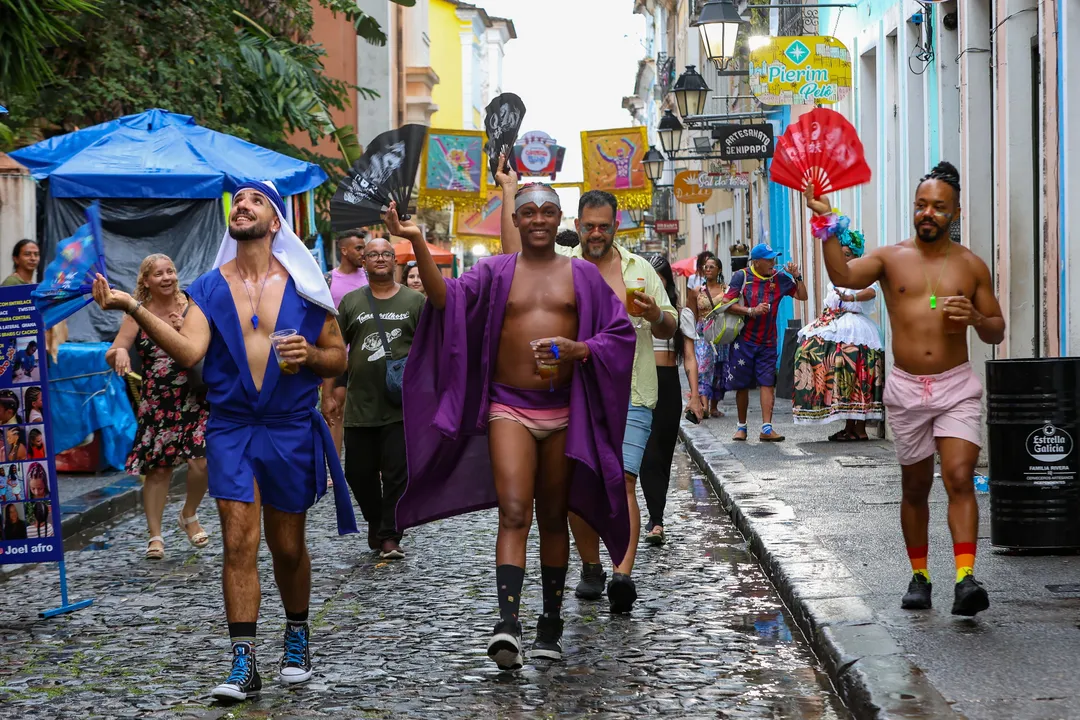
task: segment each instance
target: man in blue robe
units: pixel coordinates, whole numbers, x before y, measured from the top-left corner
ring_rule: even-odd
[[[306,682],[312,675],[309,645],[310,560],[305,541],[306,512],[327,490],[327,458],[333,478],[339,533],[356,532],[350,500],[328,427],[316,407],[320,379],[336,377],[345,370],[346,356],[331,297],[314,258],[286,223],[284,202],[271,183],[248,182],[236,188],[228,228],[214,267],[187,288],[194,303],[179,331],[124,292],[111,289],[100,274],[92,291],[101,308],[127,311],[149,336],[183,367],[190,368],[202,361],[210,412],[206,433],[210,495],[217,500],[224,544],[223,589],[233,653],[232,669],[226,681],[214,689],[213,697],[229,702],[257,696],[262,688],[255,655],[255,634],[261,595],[257,565],[261,510],[276,580],[287,618],[279,679],[286,684]],[[287,329],[292,335],[277,339]]]

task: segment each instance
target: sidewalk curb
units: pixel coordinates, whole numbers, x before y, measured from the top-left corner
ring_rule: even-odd
[[[139,478],[132,476],[125,476],[108,485],[68,500],[61,503],[62,520],[61,525],[61,533],[64,541],[93,527],[108,521],[141,505],[143,485]],[[182,487],[186,481],[187,467],[186,463],[174,470],[170,485],[170,492]]]
[[[961,718],[918,667],[914,665],[860,597],[863,591],[840,559],[799,522],[792,507],[772,496],[756,482],[753,474],[704,428],[683,423],[679,431],[689,454],[709,480],[725,508],[784,601],[854,717],[863,720],[894,718]]]

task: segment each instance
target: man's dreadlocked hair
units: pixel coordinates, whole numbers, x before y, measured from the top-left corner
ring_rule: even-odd
[[[961,191],[959,173],[956,167],[946,161],[941,161],[926,175],[920,180],[919,185],[928,180],[938,180],[944,182],[954,189],[956,196],[957,204],[959,201]]]

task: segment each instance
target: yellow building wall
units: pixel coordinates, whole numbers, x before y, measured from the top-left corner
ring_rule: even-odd
[[[463,107],[461,32],[462,22],[456,15],[454,5],[446,0],[431,0],[429,7],[430,64],[439,77],[439,82],[432,90],[433,102],[440,108],[433,115],[431,121],[432,127],[445,128],[461,128]]]

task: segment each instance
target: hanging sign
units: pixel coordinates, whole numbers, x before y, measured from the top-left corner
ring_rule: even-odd
[[[654,223],[654,228],[657,233],[664,234],[677,234],[679,231],[679,220],[656,220]]]
[[[850,92],[852,72],[849,52],[842,42],[831,36],[801,36],[797,37],[775,37],[767,44],[751,52],[749,59],[749,81],[752,92],[762,103],[771,105],[832,104],[844,99]]]
[[[746,125],[723,125],[712,128],[711,138],[718,143],[721,158],[725,160],[760,159],[772,158],[774,151],[774,135],[773,126],[769,123]]]
[[[700,173],[698,177],[698,182],[701,187],[705,187],[713,189],[742,189],[749,188],[750,184],[750,177],[749,173],[724,174],[706,173]]]
[[[708,186],[700,186],[699,179],[700,172],[685,169],[676,175],[674,183],[674,193],[677,201],[686,204],[699,204],[708,201],[712,194],[712,189]]]
[[[31,563],[64,560],[60,526],[61,517],[51,429],[49,422],[49,398],[44,323],[30,296],[35,285],[0,287],[0,439],[0,564]]]
[[[535,176],[542,175],[549,175],[555,171],[555,154],[556,142],[546,133],[538,131],[532,131],[527,133],[520,139],[515,147],[515,153],[519,159],[523,174]]]

